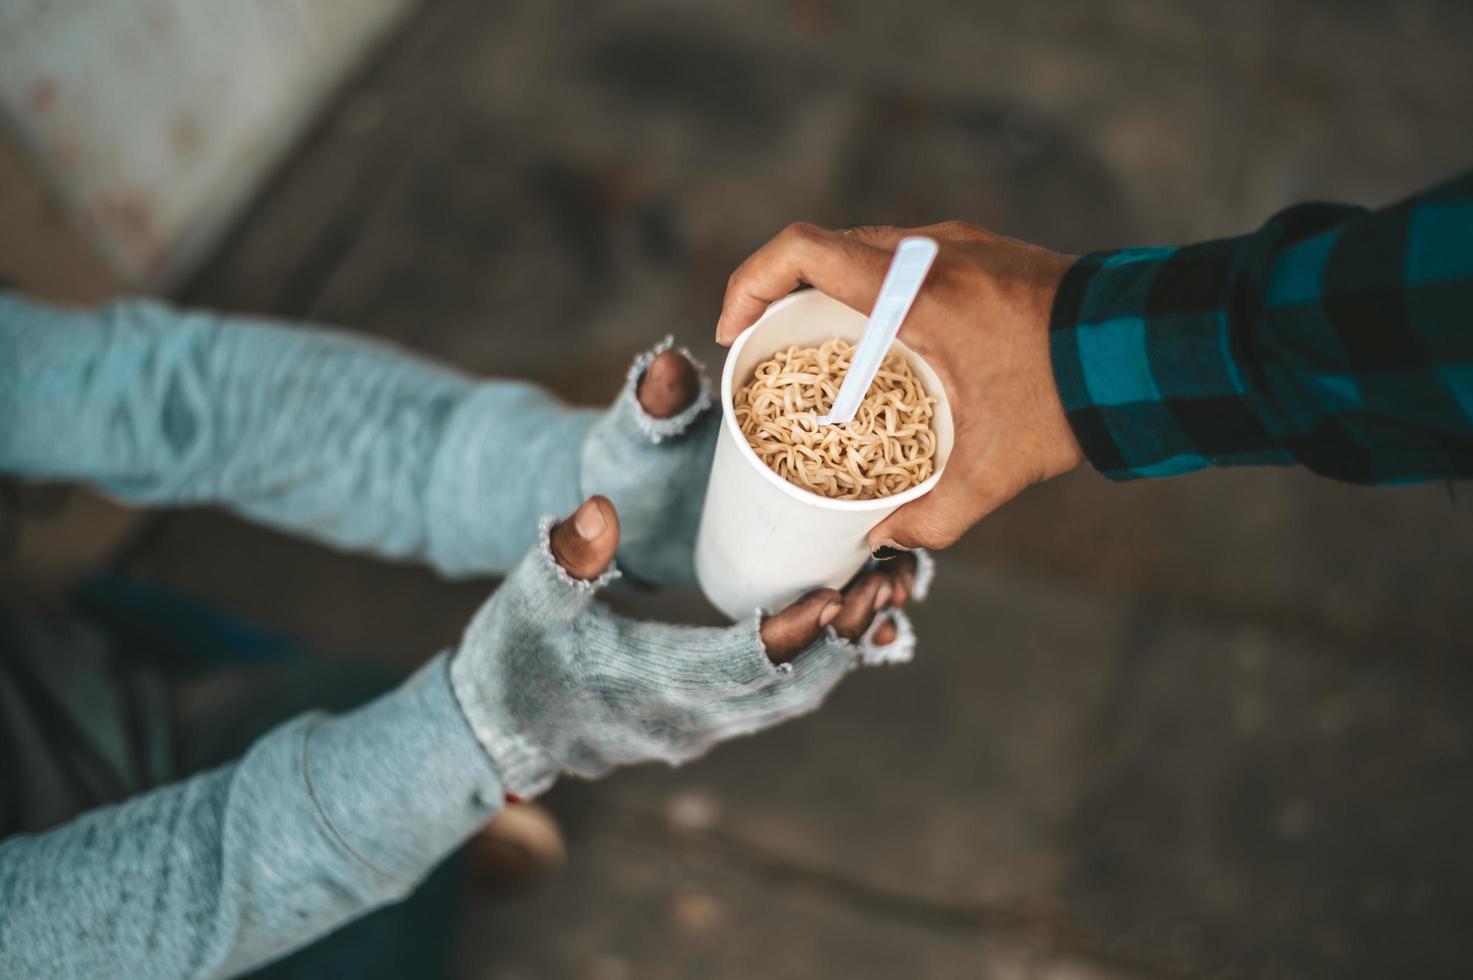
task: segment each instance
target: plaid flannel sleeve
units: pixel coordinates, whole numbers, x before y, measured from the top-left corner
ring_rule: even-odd
[[[1078,260],[1062,281],[1051,315],[1051,348],[1055,378],[1073,430],[1091,464],[1111,479],[1168,476],[1208,466],[1268,464],[1301,465],[1327,476],[1363,484],[1473,476],[1473,176],[1472,172],[1377,212],[1325,203],[1300,205],[1280,213],[1251,235],[1185,246],[1091,253]]]

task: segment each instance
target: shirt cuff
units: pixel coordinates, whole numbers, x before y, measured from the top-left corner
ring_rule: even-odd
[[[1097,252],[1083,256],[1067,271],[1054,301],[1050,326],[1050,347],[1054,377],[1073,432],[1092,465],[1107,478],[1119,480],[1176,475],[1212,465],[1291,463],[1251,409],[1227,317],[1241,239],[1227,239],[1179,248],[1163,247]]]

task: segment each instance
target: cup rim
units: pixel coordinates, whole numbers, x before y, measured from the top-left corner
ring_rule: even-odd
[[[811,287],[798,290],[768,305],[762,316],[739,335],[729,347],[723,368],[720,389],[723,428],[733,437],[739,452],[747,463],[759,471],[766,480],[787,495],[805,504],[838,511],[857,512],[893,510],[922,496],[934,487],[945,469],[945,463],[939,464],[931,476],[917,485],[897,494],[862,500],[842,500],[825,497],[782,478],[758,457],[735,421],[732,400],[733,377],[739,353],[762,324],[776,312],[807,299],[811,293],[833,299]],[[921,356],[897,339],[907,355],[915,358]]]

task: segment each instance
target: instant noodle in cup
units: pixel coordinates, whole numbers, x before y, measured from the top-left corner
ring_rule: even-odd
[[[721,422],[696,548],[696,572],[704,594],[717,608],[736,621],[761,608],[775,612],[815,588],[844,586],[869,558],[867,535],[871,528],[903,505],[927,493],[937,483],[952,448],[954,433],[949,403],[940,380],[930,366],[898,340],[891,349],[905,358],[928,395],[936,399],[930,426],[936,439],[934,470],[926,480],[896,494],[868,499],[833,499],[785,480],[759,458],[743,433],[733,410],[733,394],[749,384],[758,365],[791,347],[816,348],[835,337],[857,345],[869,318],[810,288],[771,304],[762,317],[735,340],[727,355],[720,384]]]

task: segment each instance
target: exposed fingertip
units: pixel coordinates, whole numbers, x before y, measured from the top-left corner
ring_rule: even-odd
[[[616,509],[606,496],[594,495],[584,502],[573,514],[556,525],[549,534],[549,544],[556,562],[572,577],[590,581],[602,574],[613,560],[619,542],[619,525]]]
[[[699,374],[694,364],[681,352],[671,349],[662,352],[654,358],[646,368],[637,388],[636,396],[642,408],[653,417],[660,419],[673,417],[691,405],[697,397],[700,389]]]
[[[873,609],[877,612],[886,607],[894,592],[894,588],[890,582],[886,581],[880,585],[876,591],[873,602]]]
[[[725,346],[729,346],[733,337],[735,332],[730,329],[730,316],[724,309],[718,320],[715,332],[715,340],[718,345]]]
[[[589,497],[585,504],[593,504],[599,511],[604,521],[605,533],[611,531],[617,536],[620,531],[620,525],[616,507],[608,497],[601,494],[594,494]]]
[[[881,646],[887,646],[894,642],[898,636],[898,632],[893,622],[887,620],[876,629],[873,638],[875,644]]]
[[[843,605],[842,601],[834,600],[830,600],[823,608],[819,615],[818,622],[820,627],[824,628],[828,627],[843,609]]]
[[[573,515],[573,526],[579,537],[586,541],[593,542],[607,529],[607,521],[596,498],[591,498],[580,505]]]
[[[855,641],[867,630],[873,618],[876,606],[875,599],[882,584],[887,584],[881,572],[869,572],[864,575],[845,593],[842,611],[833,621],[832,625],[838,636]]]

